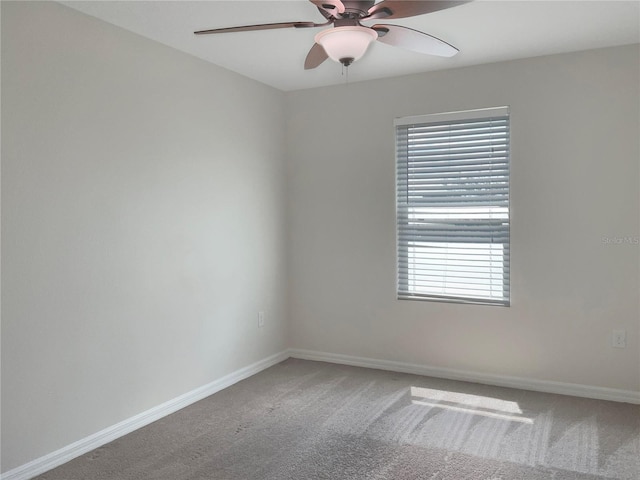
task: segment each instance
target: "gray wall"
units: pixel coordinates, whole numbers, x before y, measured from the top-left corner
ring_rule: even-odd
[[[2,3],[2,471],[9,470],[286,348],[284,185],[284,102],[282,93],[54,3]],[[257,329],[257,310],[266,310],[267,327]]]
[[[605,244],[604,238],[629,237],[637,241],[639,233],[639,50],[637,45],[530,59],[292,93],[287,95],[289,165],[290,305],[292,347],[446,368],[639,391],[640,387],[639,245],[635,244]],[[511,106],[512,154],[512,257],[511,262],[512,304],[511,308],[395,300],[395,238],[394,117],[500,106]],[[628,348],[614,350],[610,345],[611,329],[627,329]]]

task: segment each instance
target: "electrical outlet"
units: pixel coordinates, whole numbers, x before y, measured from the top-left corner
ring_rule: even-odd
[[[258,327],[261,328],[265,326],[265,313],[262,311],[261,310],[258,314]]]
[[[624,330],[613,330],[611,339],[612,343],[612,347],[617,348],[625,348],[626,346],[626,331]]]

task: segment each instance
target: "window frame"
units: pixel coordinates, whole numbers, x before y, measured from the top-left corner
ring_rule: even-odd
[[[395,161],[396,209],[396,299],[403,300],[431,301],[463,304],[489,305],[510,307],[511,303],[511,280],[510,276],[511,252],[511,118],[509,105],[480,109],[430,114],[395,118],[394,123]],[[401,228],[406,230],[410,227],[409,212],[411,208],[417,209],[416,204],[411,204],[407,199],[401,208],[401,195],[399,191],[401,183],[401,177],[399,138],[399,127],[418,126],[481,120],[492,118],[506,118],[506,131],[505,135],[506,149],[506,218],[503,222],[502,230],[506,230],[506,242],[485,242],[489,245],[502,245],[502,278],[503,290],[501,298],[466,295],[460,295],[411,292],[409,286],[410,268],[409,239],[401,240]],[[404,162],[407,179],[410,166],[408,146]],[[455,217],[459,219],[458,223],[470,222],[471,218]],[[485,279],[490,285],[492,281],[490,273],[478,280]],[[411,188],[407,186],[403,192],[408,198]],[[453,202],[450,208],[459,207],[462,202]],[[451,242],[439,241],[432,244],[442,243],[450,246]],[[401,273],[403,257],[406,272]],[[450,212],[451,216],[442,218],[450,220],[456,215]],[[447,276],[441,276],[442,282],[446,283]],[[446,221],[436,222],[434,224],[445,225]],[[486,221],[490,224],[493,217],[489,217]],[[500,207],[487,207],[487,209],[495,208],[498,212]]]

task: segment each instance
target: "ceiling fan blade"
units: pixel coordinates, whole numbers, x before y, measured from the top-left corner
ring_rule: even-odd
[[[225,33],[249,31],[264,30],[288,28],[310,28],[328,25],[331,22],[327,22],[322,24],[317,24],[313,22],[286,22],[282,23],[278,23],[262,24],[232,27],[214,29],[195,31],[194,34],[199,35],[210,34]]]
[[[420,53],[445,57],[453,57],[459,50],[451,45],[435,37],[413,29],[396,25],[386,24],[377,24],[371,27],[379,33],[378,40],[389,45],[396,46]]]
[[[323,15],[328,19],[327,14],[334,18],[340,18],[341,14],[345,13],[345,7],[341,0],[310,0],[310,2],[317,6]]]
[[[305,70],[313,69],[317,67],[325,61],[328,57],[327,53],[321,45],[317,43],[315,43],[309,52],[305,60],[304,67]]]
[[[369,9],[369,14],[366,18],[372,19],[381,18],[389,19],[402,18],[421,15],[457,6],[462,4],[469,3],[470,0],[464,1],[455,1],[419,0],[384,0]]]

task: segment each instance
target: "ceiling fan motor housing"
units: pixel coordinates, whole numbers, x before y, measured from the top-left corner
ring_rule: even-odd
[[[367,15],[370,8],[375,4],[375,0],[343,0],[342,2],[345,8],[345,13],[341,16],[345,17],[358,18],[363,17]]]

